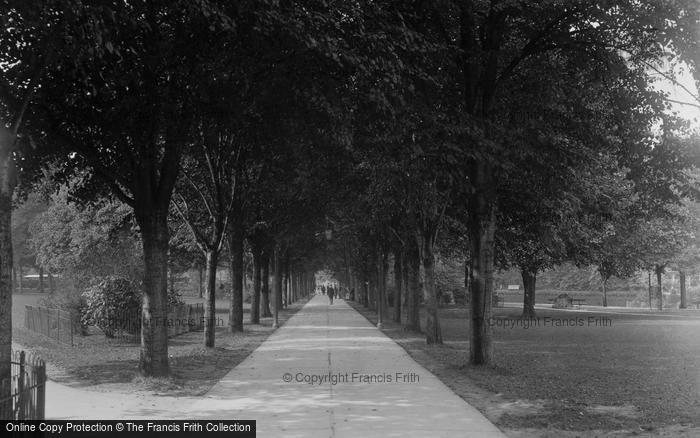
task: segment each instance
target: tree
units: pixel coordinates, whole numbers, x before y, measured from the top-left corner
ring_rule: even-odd
[[[526,103],[517,92],[519,83],[528,83],[527,76],[553,60],[563,68],[551,66],[550,73],[566,73],[568,80],[561,82],[538,78],[541,83],[552,85],[553,99],[550,104],[568,100],[579,81],[576,77],[596,66],[594,81],[610,85],[609,79],[627,77],[628,94],[623,113],[650,114],[638,110],[643,102],[653,106],[656,95],[648,87],[642,64],[657,57],[666,42],[688,35],[689,30],[678,27],[672,17],[698,14],[691,2],[680,2],[673,5],[649,5],[631,1],[602,6],[558,1],[535,5],[512,2],[450,2],[443,8],[425,4],[419,12],[431,18],[423,27],[433,40],[444,45],[451,55],[455,82],[460,84],[462,103],[458,108],[463,117],[461,123],[470,129],[462,141],[467,161],[462,176],[468,179],[471,190],[467,205],[470,251],[472,263],[470,363],[487,365],[492,359],[491,329],[486,322],[490,317],[490,299],[493,289],[494,250],[498,205],[498,186],[509,167],[508,152],[524,154],[532,149],[509,149],[513,128],[509,126],[509,110],[514,102]],[[612,123],[606,123],[598,133],[610,135],[607,140],[589,130],[588,143],[602,149],[615,150],[621,145],[639,156],[647,155],[649,142],[635,142]],[[560,150],[569,158],[575,157],[580,145],[564,141],[559,143]],[[570,128],[579,129],[580,124],[558,127],[559,140],[576,133]],[[656,115],[661,113],[660,105],[654,105]],[[611,102],[621,103],[619,97]],[[639,124],[633,124],[639,133]]]
[[[3,52],[3,64],[19,66],[13,70],[21,71],[41,60],[50,68],[34,70],[41,73],[41,88],[37,88],[28,117],[28,133],[35,143],[49,144],[67,167],[92,169],[98,180],[121,200],[132,207],[143,240],[145,273],[140,368],[144,374],[158,376],[168,374],[167,329],[161,322],[166,317],[168,229],[167,220],[170,201],[179,168],[179,161],[191,127],[189,104],[192,98],[190,84],[201,80],[198,70],[207,51],[209,39],[232,28],[230,20],[210,1],[194,3],[185,2],[156,2],[116,3],[90,6],[71,2],[11,6],[11,16],[18,21],[13,33],[5,38],[3,47],[17,47]],[[13,97],[20,95],[25,83],[2,80],[4,94]]]
[[[2,14],[3,26],[6,30],[0,38],[0,64],[5,78],[0,85],[0,382],[11,379],[12,333],[12,276],[13,260],[12,237],[12,201],[15,189],[18,183],[18,162],[20,152],[27,147],[29,142],[23,136],[28,109],[34,99],[44,70],[45,60],[40,56],[32,56],[18,63],[19,54],[31,39],[24,39],[25,44],[18,44],[18,26],[10,26],[24,10],[24,5],[10,5]],[[41,16],[31,15],[26,18],[27,27],[32,29],[40,41],[49,31],[41,26]],[[8,393],[0,394],[3,398],[9,396],[10,387],[6,386]]]
[[[48,202],[45,194],[38,190],[20,197],[15,194],[15,208],[12,219],[13,260],[15,275],[15,279],[20,279],[23,274],[23,267],[38,267],[40,274],[40,292],[43,292],[43,274],[45,271],[45,267],[39,265],[36,259],[36,253],[30,241],[30,227],[38,215],[46,211],[48,207]],[[14,284],[16,290],[21,290],[21,279]]]
[[[70,198],[71,189],[64,185],[56,194],[52,195],[48,209],[34,218],[29,227],[29,243],[36,253],[38,263],[52,273],[60,274],[66,279],[72,281],[76,290],[80,291],[100,277],[113,276],[123,277],[135,281],[143,276],[143,249],[138,233],[134,230],[135,226],[131,209],[121,202],[109,199],[101,199],[89,204],[81,205]]]
[[[680,283],[680,301],[679,308],[686,309],[688,304],[687,297],[686,277],[687,273],[692,273],[697,272],[700,261],[700,242],[697,241],[700,236],[697,231],[700,224],[698,222],[700,207],[697,201],[692,200],[688,200],[685,206],[687,212],[683,223],[684,227],[687,231],[687,239],[684,243],[682,250],[676,256],[672,263],[672,267],[678,270]]]
[[[198,137],[188,150],[181,171],[182,178],[180,186],[176,186],[176,194],[173,204],[178,214],[188,226],[205,260],[206,271],[204,343],[206,347],[214,347],[216,313],[215,309],[216,277],[220,254],[224,246],[228,222],[235,205],[237,183],[235,170],[238,166],[237,160],[240,156],[240,149],[235,148],[234,141],[229,131],[218,122],[205,119],[199,128]]]

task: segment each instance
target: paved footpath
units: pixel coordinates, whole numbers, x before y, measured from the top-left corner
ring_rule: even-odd
[[[224,377],[206,396],[188,408],[189,418],[232,419],[256,419],[259,437],[505,437],[502,433],[480,413],[455,394],[433,375],[417,363],[400,347],[341,299],[329,306],[327,296],[319,295],[311,300],[245,360]],[[324,381],[311,384],[306,381],[313,378]]]
[[[505,436],[479,412],[455,394],[432,374],[413,360],[405,351],[341,299],[329,306],[327,296],[321,295],[313,298],[281,328],[275,332],[247,358],[230,372],[203,397],[162,397],[138,394],[112,394],[87,391],[50,382],[47,388],[47,418],[118,419],[257,419],[258,437],[501,437]]]

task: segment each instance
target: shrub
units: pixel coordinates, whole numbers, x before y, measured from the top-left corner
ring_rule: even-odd
[[[83,315],[83,323],[89,325],[95,325],[103,331],[108,338],[112,338],[118,333],[138,334],[140,329],[141,291],[137,284],[123,277],[109,276],[102,279],[92,286],[86,289],[83,293],[86,305]]]
[[[168,311],[170,311],[175,307],[180,306],[185,304],[185,303],[182,299],[182,295],[179,293],[173,288],[168,288]]]
[[[141,285],[126,278],[117,276],[109,276],[103,278],[84,291],[81,297],[82,301],[81,314],[82,314],[81,325],[85,326],[94,325],[101,329],[107,337],[112,338],[119,334],[139,335],[141,323],[142,296]],[[168,311],[185,304],[178,292],[169,287],[168,292]]]

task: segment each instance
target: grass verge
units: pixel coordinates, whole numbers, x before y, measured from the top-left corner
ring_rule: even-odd
[[[467,308],[440,308],[441,323],[444,345],[428,346],[422,334],[404,331],[401,325],[385,320],[383,332],[399,344],[418,362],[510,436],[515,437],[571,437],[666,436],[695,437],[700,435],[700,376],[697,365],[700,361],[700,347],[694,334],[700,327],[700,315],[665,314],[651,315],[569,312],[541,310],[538,314],[541,318],[560,319],[583,318],[584,324],[571,327],[494,328],[494,367],[476,367],[468,365],[468,343]],[[499,321],[518,320],[520,309],[495,309],[495,316]],[[376,324],[376,313],[352,302],[352,306],[372,323]],[[611,327],[588,325],[588,316],[595,318],[606,317],[612,321]],[[426,316],[421,312],[423,327]]]
[[[245,324],[243,333],[229,333],[227,327],[218,327],[216,331],[216,345],[213,349],[203,347],[203,332],[192,332],[168,339],[171,374],[168,378],[144,378],[138,372],[139,345],[115,339],[108,339],[96,330],[86,337],[76,337],[76,346],[60,344],[50,339],[19,327],[14,327],[13,339],[17,348],[34,352],[47,362],[47,375],[52,380],[73,387],[82,387],[96,391],[122,392],[147,391],[167,396],[196,396],[204,394],[225,375],[240,363],[273,333],[272,318],[261,318],[261,325]],[[279,312],[282,325],[299,310],[307,301],[300,301]]]

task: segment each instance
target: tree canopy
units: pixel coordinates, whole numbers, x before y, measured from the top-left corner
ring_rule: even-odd
[[[74,0],[40,2],[4,1],[0,16],[6,31],[0,35],[1,203],[8,224],[17,178],[31,182],[48,165],[64,183],[78,172],[88,181],[71,195],[96,204],[77,210],[60,191],[35,233],[39,260],[55,269],[94,270],[79,250],[67,258],[67,236],[81,248],[112,244],[97,233],[115,229],[135,237],[143,256],[143,306],[141,368],[146,375],[168,374],[167,329],[153,322],[165,317],[169,252],[197,246],[208,269],[208,316],[212,318],[217,259],[229,258],[232,283],[231,330],[243,330],[242,273],[246,244],[256,264],[272,270],[274,311],[280,307],[283,285],[308,284],[309,272],[328,267],[369,307],[388,317],[389,302],[406,328],[424,331],[428,343],[442,343],[438,309],[436,259],[446,256],[467,264],[470,308],[470,362],[487,365],[493,359],[490,324],[495,268],[517,266],[532,285],[524,307],[533,306],[536,273],[566,262],[597,267],[603,280],[648,266],[674,264],[690,236],[683,231],[682,210],[698,192],[693,168],[698,164],[698,130],[670,112],[669,96],[655,88],[661,58],[685,65],[699,84],[699,12],[694,1],[569,1],[523,2],[511,0],[414,2],[362,1],[109,1],[87,4]],[[0,228],[2,276],[11,250],[7,223]],[[396,290],[390,301],[387,286],[390,260],[394,262]],[[418,310],[424,300],[429,318],[421,328]],[[1,277],[0,298],[8,299],[8,279]],[[205,345],[214,346],[213,325],[207,325]],[[47,241],[62,254],[48,254]],[[0,332],[9,328],[1,312]]]

